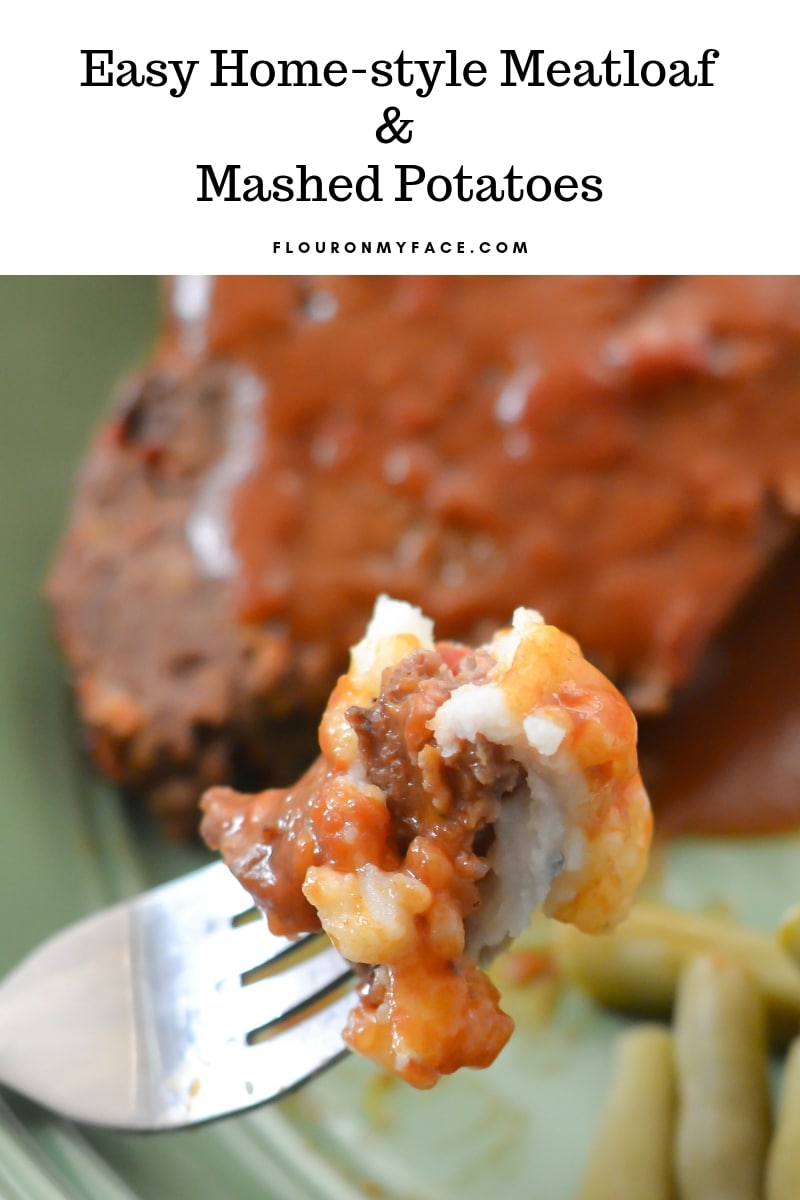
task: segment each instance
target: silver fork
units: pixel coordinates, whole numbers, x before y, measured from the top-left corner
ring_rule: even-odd
[[[50,1108],[78,1121],[129,1130],[167,1130],[197,1124],[279,1098],[339,1059],[346,1051],[340,1034],[354,999],[346,988],[353,971],[320,934],[294,941],[272,935],[246,892],[220,862],[79,921],[40,946],[0,983],[0,1082]]]

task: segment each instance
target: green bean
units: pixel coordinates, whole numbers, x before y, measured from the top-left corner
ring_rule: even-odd
[[[796,962],[800,962],[800,905],[795,905],[782,916],[777,933],[778,941],[783,950]]]
[[[672,1039],[668,1031],[660,1026],[641,1026],[620,1037],[617,1044],[613,1078],[592,1145],[586,1170],[575,1200],[672,1200],[672,1150],[675,1116],[675,1086]]]
[[[800,1195],[800,1037],[792,1043],[785,1064],[778,1113],[776,1130],[768,1154],[766,1185],[766,1200],[797,1200]]]
[[[763,1175],[770,1130],[766,1035],[764,1007],[756,985],[743,967],[720,954],[697,957],[682,972],[677,992],[674,1029],[678,1106],[676,1145],[676,1173],[681,1200],[758,1200],[763,1194]]]
[[[671,1010],[679,975],[685,963],[696,955],[718,950],[747,968],[757,984],[766,1004],[771,1037],[784,1044],[800,1030],[800,967],[772,935],[749,929],[731,921],[697,915],[661,905],[637,905],[627,920],[613,933],[601,936],[587,935],[565,925],[554,931],[553,953],[563,976],[599,1002],[628,1011],[657,1016],[667,1016]]]

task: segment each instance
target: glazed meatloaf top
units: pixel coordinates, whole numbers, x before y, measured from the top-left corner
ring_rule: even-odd
[[[480,641],[516,603],[532,605],[577,637],[589,657],[617,680],[639,712],[659,710],[692,670],[707,640],[791,534],[800,501],[800,280],[783,278],[184,278],[169,285],[166,329],[150,365],[124,387],[83,468],[75,510],[49,584],[58,626],[95,756],[116,779],[147,791],[175,826],[192,822],[195,796],[207,783],[286,780],[312,747],[312,728],[379,591],[425,607],[444,636]]]

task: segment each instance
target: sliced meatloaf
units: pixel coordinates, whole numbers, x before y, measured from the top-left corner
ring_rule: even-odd
[[[443,637],[479,642],[517,605],[530,605],[576,637],[589,657],[619,683],[639,713],[664,709],[674,688],[690,676],[711,636],[790,537],[800,508],[800,282],[796,277],[556,278],[185,278],[168,284],[165,332],[150,364],[123,388],[80,473],[75,506],[48,585],[56,623],[93,755],[103,769],[126,787],[146,794],[174,833],[194,829],[196,796],[213,782],[258,786],[285,782],[313,755],[315,727],[333,683],[381,591],[429,611]]]
[[[218,457],[231,395],[230,372],[218,365],[179,380],[169,366],[150,370],[123,385],[111,418],[96,438],[80,478],[71,526],[48,581],[58,638],[65,651],[90,753],[102,771],[131,791],[145,795],[172,835],[185,838],[197,832],[196,801],[204,786],[229,780],[292,780],[315,746],[316,720],[327,695],[324,685],[334,669],[328,662],[324,671],[292,647],[286,629],[238,622],[229,581],[200,572],[186,536],[186,524],[204,477]]]

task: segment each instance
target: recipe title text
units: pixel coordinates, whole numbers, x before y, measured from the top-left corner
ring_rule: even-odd
[[[384,105],[368,120],[374,140],[381,146],[412,144],[418,115],[417,107],[399,108],[406,97],[410,106],[442,89],[482,88],[492,80],[502,88],[713,88],[714,70],[721,53],[713,47],[670,61],[642,55],[632,49],[610,50],[602,57],[572,61],[533,49],[501,49],[493,72],[483,59],[469,58],[450,48],[437,58],[414,58],[401,50],[394,58],[376,59],[367,66],[353,66],[337,58],[326,61],[258,57],[245,49],[217,49],[209,51],[207,85],[215,88],[339,88],[359,82],[377,89],[394,88],[397,103]],[[291,170],[250,169],[234,163],[196,163],[197,201],[221,201],[380,202],[387,199],[406,203],[423,196],[434,201],[600,201],[605,186],[599,173],[578,171],[554,177],[510,163],[508,171],[487,173],[460,164],[444,173],[418,162],[393,162],[389,187],[383,176],[381,163],[369,163],[361,175],[319,175],[306,163],[293,164]],[[182,100],[202,74],[201,59],[154,58],[139,62],[110,49],[83,49],[80,86],[88,88],[164,89],[163,95]]]

